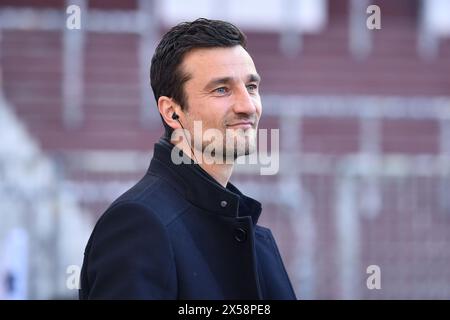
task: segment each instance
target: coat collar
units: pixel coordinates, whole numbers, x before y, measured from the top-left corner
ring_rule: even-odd
[[[166,180],[180,192],[185,195],[186,199],[194,205],[207,211],[231,217],[246,216],[251,216],[253,224],[256,224],[261,212],[261,203],[241,193],[235,186],[228,182],[226,189],[221,185],[197,164],[191,163],[190,159],[180,150],[166,139],[161,138],[159,142],[155,144],[153,157],[148,172]],[[185,159],[190,161],[184,161],[180,164],[175,164],[171,159],[172,148],[176,148]]]

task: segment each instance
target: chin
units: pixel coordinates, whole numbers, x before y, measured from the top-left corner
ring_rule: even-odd
[[[242,156],[245,156],[254,153],[257,149],[256,144],[256,140],[252,140],[250,141],[247,139],[241,140],[238,138],[236,143],[237,147],[234,151],[235,158]]]
[[[254,128],[250,128],[245,130],[239,129],[233,132],[227,131],[227,134],[223,142],[223,153],[225,157],[231,160],[235,159],[239,157],[248,155],[255,152],[257,148],[256,130]]]

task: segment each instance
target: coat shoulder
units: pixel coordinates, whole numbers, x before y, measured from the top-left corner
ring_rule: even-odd
[[[105,215],[114,208],[118,206],[135,205],[144,207],[152,214],[156,215],[164,226],[166,226],[183,214],[190,206],[189,202],[186,201],[184,196],[175,188],[171,184],[157,176],[147,174],[138,182],[115,200],[104,214]]]

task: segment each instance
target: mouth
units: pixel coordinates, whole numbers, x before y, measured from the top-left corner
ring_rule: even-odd
[[[242,121],[240,122],[235,123],[228,125],[227,126],[227,127],[235,129],[246,129],[253,128],[254,126],[254,122],[250,121]]]

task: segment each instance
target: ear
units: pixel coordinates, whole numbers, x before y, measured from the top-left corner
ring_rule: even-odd
[[[178,114],[180,113],[181,108],[177,103],[173,101],[173,99],[166,96],[161,96],[158,100],[158,108],[161,115],[164,120],[171,128],[176,129],[181,128],[179,122],[173,119],[172,116],[174,112]]]

